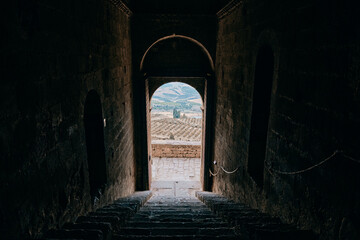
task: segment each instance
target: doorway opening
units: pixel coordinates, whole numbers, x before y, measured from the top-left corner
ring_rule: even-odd
[[[195,39],[187,36],[173,34],[168,36],[163,37],[154,42],[146,50],[140,63],[140,69],[141,77],[139,74],[135,85],[136,91],[134,91],[135,125],[140,126],[135,131],[135,141],[137,170],[136,179],[136,190],[145,190],[152,189],[151,185],[152,181],[152,164],[151,127],[151,98],[157,89],[165,83],[180,82],[188,84],[197,90],[200,95],[203,102],[201,126],[202,126],[201,141],[200,149],[201,147],[200,181],[202,190],[210,191],[212,186],[212,180],[208,173],[211,166],[213,139],[213,112],[215,87],[214,66],[212,58],[205,46]],[[146,137],[142,134],[146,132]]]
[[[179,82],[170,82],[162,85],[155,91],[151,98],[150,121],[151,137],[151,173],[152,177],[151,188],[154,195],[189,196],[194,196],[195,192],[201,190],[200,176],[201,166],[202,136],[203,114],[203,101],[198,91],[194,88],[187,84]]]
[[[250,135],[249,151],[248,166],[248,172],[255,182],[258,187],[262,188],[264,183],[264,163],[266,155],[266,151],[268,127],[270,114],[271,98],[274,70],[274,55],[273,50],[268,46],[259,49],[257,57],[255,69],[255,75],[253,95],[253,100]]]
[[[92,203],[99,199],[105,188],[105,184],[107,183],[106,164],[105,159],[104,133],[104,129],[101,103],[99,95],[97,94],[95,90],[91,90],[88,94],[86,98],[84,109],[84,122],[87,153],[88,166],[89,176],[90,192]]]

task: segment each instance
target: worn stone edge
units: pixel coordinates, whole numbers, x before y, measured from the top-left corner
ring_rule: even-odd
[[[133,13],[130,9],[123,1],[119,0],[107,0],[114,5],[129,17],[130,17],[134,14]]]
[[[241,0],[231,0],[227,5],[217,12],[217,14],[216,14],[219,20],[230,14],[232,12],[245,1]]]

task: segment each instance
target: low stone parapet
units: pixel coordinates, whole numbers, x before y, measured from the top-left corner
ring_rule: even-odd
[[[189,142],[173,141],[175,142],[167,141],[155,141],[157,142],[152,142],[151,147],[152,145],[152,157],[176,158],[200,158],[201,154],[201,144],[198,142]]]

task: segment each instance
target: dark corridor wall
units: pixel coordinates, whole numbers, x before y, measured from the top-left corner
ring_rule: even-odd
[[[303,228],[312,229],[321,234],[322,239],[336,239],[350,232],[355,232],[359,229],[360,203],[360,165],[339,153],[321,166],[301,174],[287,175],[269,173],[268,168],[289,172],[305,169],[318,163],[330,156],[337,150],[342,150],[346,155],[359,159],[360,127],[359,59],[359,28],[355,24],[357,16],[356,8],[348,1],[245,1],[236,8],[229,11],[227,16],[220,16],[217,37],[216,66],[217,85],[214,160],[227,170],[240,169],[233,175],[222,173],[214,178],[213,190],[280,217],[286,221],[299,224]],[[257,72],[256,65],[259,48],[269,45],[274,53],[274,70],[272,92],[270,107],[270,116],[268,124],[266,152],[264,165],[256,170],[264,172],[264,182],[254,174],[250,152],[251,148],[252,114],[256,113],[256,102],[259,98],[254,87]],[[263,151],[261,146],[260,148],[251,151]]]
[[[312,229],[321,234],[322,239],[339,239],[349,233],[354,234],[359,229],[360,201],[360,183],[359,164],[350,160],[348,156],[360,160],[360,44],[358,10],[353,1],[323,0],[290,1],[280,0],[234,0],[216,17],[214,8],[210,12],[201,4],[227,1],[178,1],[179,11],[166,9],[170,1],[159,1],[167,4],[154,4],[161,12],[146,12],[151,0],[136,1],[140,11],[131,16],[131,11],[118,0],[63,0],[16,0],[2,3],[0,18],[2,23],[0,58],[0,236],[5,239],[25,239],[29,236],[36,237],[41,231],[58,227],[93,208],[140,189],[146,189],[148,156],[146,141],[146,76],[139,69],[142,56],[150,45],[160,38],[174,34],[189,36],[199,41],[207,48],[215,63],[216,87],[205,85],[207,89],[216,91],[215,103],[215,129],[213,159],[219,164],[213,167],[216,172],[221,165],[228,170],[239,169],[233,174],[221,173],[212,179],[214,191],[278,216],[303,228]],[[97,93],[101,103],[104,132],[105,172],[94,189],[105,185],[99,200],[91,199],[84,119],[85,99],[91,90]],[[268,46],[273,54],[273,72],[270,101],[265,105],[255,94],[256,65],[263,46]],[[253,114],[257,112],[254,97],[260,100],[259,114],[269,106],[269,118],[260,124],[269,128],[261,131],[266,140],[264,161],[252,162],[249,153]],[[320,162],[333,154],[337,150],[342,150],[320,166],[300,174],[286,175],[269,172],[269,168],[289,172],[304,169]],[[126,0],[131,6],[135,1]]]
[[[6,27],[2,33],[1,58],[0,103],[0,239],[25,239],[29,236],[35,237],[38,233],[49,228],[58,227],[97,206],[133,192],[135,188],[135,174],[133,146],[133,122],[132,105],[130,21],[128,15],[108,1],[62,1],[21,0],[9,2],[2,6],[1,18]],[[89,170],[85,137],[84,110],[86,97],[91,90],[96,91],[101,102],[102,113],[97,118],[101,127],[105,118],[102,160],[106,168],[98,179],[103,190],[99,201],[91,200],[89,184]]]

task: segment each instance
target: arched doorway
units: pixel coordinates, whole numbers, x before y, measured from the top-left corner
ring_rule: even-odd
[[[187,84],[179,82],[172,82],[161,85],[151,96],[151,109],[150,118],[151,146],[150,150],[151,160],[151,189],[154,195],[165,195],[186,197],[195,195],[195,192],[201,190],[200,176],[202,139],[203,100],[198,91],[194,88]]]
[[[253,94],[253,100],[251,122],[248,164],[248,172],[255,182],[258,187],[262,188],[264,179],[264,164],[266,152],[266,148],[270,111],[274,69],[274,53],[270,46],[265,46],[260,48],[257,56],[255,70],[255,76]]]
[[[138,154],[137,175],[137,189],[141,190],[150,188],[151,178],[151,145],[150,132],[151,128],[150,123],[150,99],[155,90],[162,84],[177,81],[186,83],[194,87],[200,94],[203,100],[203,105],[204,117],[202,121],[202,132],[201,176],[202,189],[207,190],[211,190],[211,179],[208,173],[211,165],[212,135],[212,119],[214,88],[214,67],[212,59],[209,53],[203,45],[194,39],[186,36],[178,35],[171,35],[166,37],[161,38],[150,45],[143,55],[140,65],[140,72],[143,77],[141,82],[137,85],[141,87],[138,91],[144,91],[145,96],[143,102],[137,99],[135,100],[140,102],[138,106],[144,110],[145,114],[139,113],[140,119],[135,119],[135,123],[142,125],[141,130],[147,134],[146,138],[138,138],[138,142],[141,147],[140,151],[147,151],[142,153]],[[140,135],[135,133],[135,139]],[[142,83],[145,90],[142,90]],[[142,98],[140,93],[139,99]]]
[[[101,195],[105,188],[105,185],[107,181],[106,166],[105,158],[104,135],[104,129],[101,103],[99,95],[97,94],[95,90],[91,90],[88,94],[86,98],[84,109],[84,122],[86,142],[89,177],[90,190],[90,194],[93,201]]]

